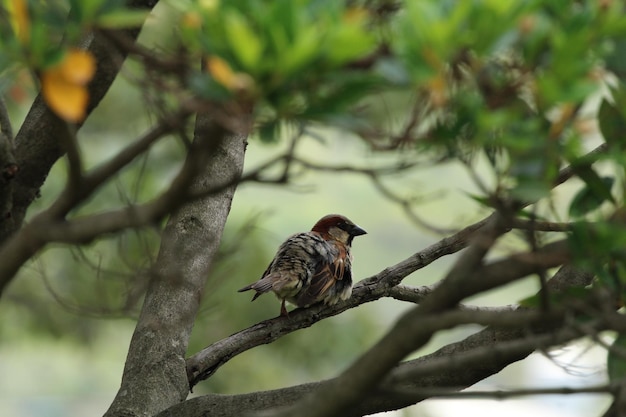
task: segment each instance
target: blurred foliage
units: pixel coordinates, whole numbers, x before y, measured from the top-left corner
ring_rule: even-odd
[[[626,335],[621,334],[611,343],[611,348],[608,352],[607,363],[609,379],[612,383],[617,383],[621,380],[626,377]]]
[[[514,214],[550,221],[574,221],[568,236],[577,261],[596,272],[599,284],[623,291],[625,227],[624,209],[626,130],[626,11],[624,1],[560,0],[429,0],[411,1],[377,0],[173,0],[158,6],[141,39],[146,50],[134,51],[110,95],[87,121],[81,141],[89,166],[93,166],[181,99],[192,97],[227,113],[234,108],[254,108],[256,140],[279,144],[286,128],[330,127],[360,137],[372,150],[391,153],[393,157],[436,164],[457,162],[465,166],[481,192],[470,197],[488,208],[515,207],[541,200],[548,209]],[[24,321],[24,331],[45,332],[55,335],[74,334],[82,341],[90,341],[92,327],[84,316],[134,316],[145,285],[143,274],[158,250],[155,230],[128,233],[117,239],[100,241],[86,248],[67,251],[51,248],[16,281],[1,308]],[[25,105],[33,89],[48,91],[48,102],[58,114],[67,109],[58,90],[59,82],[77,81],[81,89],[89,79],[88,65],[63,70],[89,31],[132,27],[145,20],[145,12],[127,8],[122,0],[5,0],[0,9],[0,92]],[[218,265],[213,272],[190,349],[196,350],[208,341],[278,313],[276,300],[256,301],[253,316],[242,314],[239,304],[224,302],[243,281],[230,276],[257,278],[273,252],[251,223],[242,220],[228,227]],[[349,314],[273,344],[274,351],[261,350],[266,359],[298,372],[308,362],[333,369],[346,361],[351,351],[373,337],[371,323],[362,316]],[[93,212],[114,205],[145,201],[160,191],[183,161],[185,147],[174,137],[156,146],[74,214]],[[561,212],[552,205],[560,168],[569,164],[580,188]],[[61,185],[66,171],[61,164],[52,173],[34,210],[44,207]],[[66,120],[79,121],[86,103],[82,98],[71,102]],[[50,304],[52,295],[74,314],[66,314]],[[347,325],[351,330],[350,338],[338,346],[332,342],[344,333]],[[233,389],[232,382],[215,378],[213,387]],[[239,367],[244,376],[246,364],[237,360],[227,366]],[[602,151],[587,156],[589,150],[602,143]],[[54,75],[52,89],[45,83]],[[488,174],[477,174],[486,164]]]

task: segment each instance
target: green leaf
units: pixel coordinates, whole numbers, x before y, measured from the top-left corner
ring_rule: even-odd
[[[584,181],[586,185],[590,187],[596,195],[610,201],[614,202],[611,192],[611,188],[613,183],[614,178],[600,177],[590,165],[574,165],[572,167],[577,176]]]
[[[276,120],[272,120],[260,126],[258,130],[259,138],[263,143],[276,143],[279,138],[279,132],[280,124]]]
[[[327,41],[327,58],[331,65],[338,66],[345,64],[345,63],[362,57],[373,50],[375,43],[375,39],[372,34],[359,25],[353,24],[346,24],[339,27],[334,31],[328,34]]]
[[[284,71],[287,76],[300,70],[310,63],[320,53],[320,47],[319,40],[322,35],[316,26],[311,25],[298,31],[297,37],[293,43],[287,48],[283,52],[278,60],[277,67]]]
[[[596,275],[598,284],[609,289],[612,293],[621,293],[623,286],[624,266],[621,260],[624,256],[615,256],[616,254],[609,251],[608,255],[612,257],[609,261],[593,271]]]
[[[609,349],[607,359],[607,364],[609,380],[612,383],[616,382],[626,377],[626,334],[619,334]]]
[[[573,217],[580,217],[600,207],[600,205],[606,201],[615,202],[611,194],[611,188],[614,182],[614,177],[601,177],[593,178],[589,176],[585,178],[583,178],[587,184],[576,194],[571,203],[569,209],[569,215]],[[589,166],[589,168],[597,177],[597,174]]]
[[[551,186],[544,181],[535,179],[531,177],[518,177],[518,183],[511,191],[511,195],[515,198],[522,201],[537,201],[550,195],[551,190]]]
[[[224,15],[224,26],[229,43],[240,62],[250,73],[254,73],[254,71],[259,65],[263,48],[263,44],[245,17],[234,9]]]
[[[70,18],[78,22],[89,19],[95,15],[101,6],[102,0],[91,1],[87,1],[71,0],[69,2],[71,12],[70,14]]]
[[[606,142],[617,149],[624,149],[626,144],[626,118],[618,108],[618,106],[622,100],[617,100],[615,105],[612,104],[605,99],[601,105],[598,114],[598,119],[600,130]]]
[[[608,274],[616,271],[607,270],[606,266],[607,262],[622,259],[626,259],[626,254],[624,248],[626,248],[626,227],[615,221],[599,221],[592,224],[587,221],[578,221],[572,224],[570,236],[568,238],[570,248],[572,252],[572,257],[578,265],[593,271],[600,278],[610,278]],[[617,272],[620,277],[622,268],[619,261]],[[604,285],[609,281],[604,280]]]
[[[482,206],[487,207],[491,207],[494,205],[493,204],[490,198],[481,195],[469,193],[470,192],[465,192],[465,195]]]
[[[605,64],[608,70],[616,74],[618,77],[623,78],[626,74],[626,39],[622,38],[613,39],[613,48],[612,53],[608,54],[605,60]]]

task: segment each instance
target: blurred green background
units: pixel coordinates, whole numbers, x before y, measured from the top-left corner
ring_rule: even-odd
[[[0,303],[0,416],[35,417],[102,415],[112,400],[120,381],[127,349],[145,285],[144,272],[158,251],[158,228],[125,234],[78,249],[61,246],[50,247],[22,270]],[[308,230],[319,217],[332,212],[344,214],[369,232],[354,241],[354,277],[358,281],[402,260],[445,236],[414,225],[399,205],[383,197],[370,180],[360,175],[305,172],[288,185],[276,186],[247,183],[239,187],[226,228],[220,258],[208,280],[203,303],[189,347],[189,354],[237,331],[278,314],[279,302],[269,294],[250,304],[250,294],[238,294],[235,290],[259,278],[279,245],[291,233]],[[411,305],[385,299],[367,304],[234,358],[210,379],[196,386],[194,396],[208,392],[231,393],[268,389],[332,377],[381,336],[398,315]],[[487,214],[468,196],[478,191],[463,167],[451,163],[387,177],[384,182],[402,198],[416,198],[415,211],[432,225],[447,229],[461,228]],[[95,166],[150,126],[150,113],[132,80],[136,74],[131,62],[79,134],[87,167]],[[535,354],[533,359],[513,366],[480,385],[485,388],[576,385],[604,381],[603,352],[587,350],[584,343],[561,351],[554,362]],[[547,397],[505,401],[430,401],[395,414],[406,416],[484,415],[506,415],[579,416],[598,415],[607,400],[592,396],[573,397]],[[155,146],[146,158],[136,162],[81,209],[86,213],[147,199],[167,184],[180,165],[184,148],[173,137]],[[372,153],[364,143],[342,131],[324,130],[304,139],[298,153],[314,162],[370,167],[393,163],[398,156]],[[537,290],[535,280],[528,279],[472,301],[478,304],[491,305],[511,304]],[[267,145],[251,136],[245,169],[249,171],[287,147],[286,139]],[[49,205],[64,184],[66,164],[61,160],[53,169],[31,214]],[[447,257],[408,277],[406,285],[427,285],[439,281],[455,256]],[[475,326],[442,333],[416,355],[423,354],[475,331]],[[168,36],[155,36],[159,20],[172,12],[161,6],[141,37],[148,45]],[[15,130],[26,115],[29,98],[10,104]],[[382,98],[381,112],[391,113],[408,98],[400,96]],[[573,189],[565,187],[557,191],[566,202]],[[515,247],[516,237],[507,238],[505,248]]]

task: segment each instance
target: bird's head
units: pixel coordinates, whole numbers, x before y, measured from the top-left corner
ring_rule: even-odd
[[[351,245],[353,238],[367,233],[365,230],[355,224],[344,216],[336,214],[331,214],[323,217],[313,226],[312,231],[320,234],[324,238],[328,240],[333,239],[343,243],[347,245]]]

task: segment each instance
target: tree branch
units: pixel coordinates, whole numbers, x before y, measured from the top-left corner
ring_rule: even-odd
[[[404,261],[356,284],[351,298],[333,306],[316,306],[291,312],[289,318],[280,317],[264,321],[209,346],[191,357],[187,361],[187,368],[191,387],[210,376],[221,366],[239,353],[260,345],[269,343],[287,334],[299,329],[309,327],[318,321],[340,313],[346,310],[391,294],[392,288],[406,276],[417,269],[425,266],[451,248],[459,248],[459,240],[463,241],[465,234],[460,232],[453,237],[449,237],[416,254]],[[493,264],[475,274],[485,281],[475,285],[479,292],[525,275],[516,276],[516,267],[520,274],[527,274],[532,272],[536,266],[526,255],[512,257]],[[546,247],[547,250],[563,250],[563,242]],[[555,258],[551,262],[562,262],[562,258]],[[406,333],[401,338],[406,340]],[[416,263],[417,258],[422,262]]]
[[[418,304],[433,291],[434,288],[427,286],[419,287],[415,287],[399,284],[398,285],[389,289],[387,295],[392,298],[398,300]],[[459,304],[458,309],[470,312],[475,311],[481,311],[504,312],[513,311],[519,307],[516,305],[512,305],[492,307],[479,306]]]
[[[284,320],[280,317],[264,321],[209,346],[187,359],[187,367],[191,387],[210,376],[221,366],[233,357],[242,352],[260,345],[269,343],[283,336],[299,329],[308,327],[321,320],[338,314],[344,311],[389,295],[392,288],[399,284],[405,277],[442,257],[459,251],[466,247],[471,236],[483,227],[489,221],[489,217],[457,232],[422,250],[393,266],[387,268],[373,276],[362,280],[355,285],[350,299],[331,306],[314,306],[304,309],[297,309],[290,313],[289,320]]]
[[[500,371],[509,364],[524,358],[537,349],[543,349],[565,343],[584,335],[578,329],[568,326],[558,329],[540,324],[535,335],[532,328],[508,328],[489,327],[463,340],[444,347],[433,353],[398,365],[381,384],[380,389],[402,386],[409,387],[466,387]],[[335,379],[274,390],[236,395],[224,395],[214,394],[190,399],[161,413],[158,417],[223,417],[279,408],[292,405],[307,395],[335,382]],[[359,403],[346,412],[346,417],[355,417],[403,408],[420,401],[426,397],[409,401],[405,398],[377,390],[373,391]],[[560,269],[547,284],[552,292],[561,292],[573,286],[585,286],[591,282],[593,275],[566,265]],[[606,327],[601,320],[592,325],[598,331]],[[297,315],[317,307],[306,309],[296,310]]]
[[[6,242],[22,225],[26,211],[34,199],[38,197],[40,188],[53,165],[66,151],[62,144],[70,140],[68,125],[49,110],[40,94],[34,102],[15,138],[15,159],[20,171],[15,179],[11,196],[12,201],[10,215],[0,217],[0,243]],[[89,115],[104,96],[117,75],[126,55],[123,51],[113,51],[110,44],[96,33],[86,39],[85,48],[95,56],[97,63],[97,71],[88,86],[90,100],[87,111]],[[129,6],[138,8],[151,9],[156,5],[157,0],[129,0]],[[135,28],[122,31],[132,39],[136,39],[140,28]],[[0,293],[12,277],[3,275],[0,285]],[[22,248],[20,255],[35,252]],[[80,125],[71,128],[75,131]]]
[[[599,394],[605,393],[614,394],[619,390],[619,385],[615,384],[604,384],[581,387],[566,387],[544,388],[517,389],[488,391],[483,390],[459,391],[464,388],[431,389],[425,388],[405,391],[401,390],[389,391],[389,395],[400,396],[406,396],[409,401],[416,398],[436,398],[459,399],[492,399],[501,400],[526,396],[549,395]]]
[[[477,346],[477,337],[471,337],[459,343],[468,350],[452,354],[448,351],[444,356],[438,357],[430,355],[423,361],[417,360],[400,363],[389,375],[389,382],[385,380],[358,403],[345,412],[344,417],[357,417],[404,408],[422,401],[429,397],[425,396],[408,398],[404,395],[394,395],[394,390],[398,385],[406,387],[424,388],[431,387],[438,388],[454,387],[459,390],[498,372],[511,363],[521,359],[536,349],[557,344],[562,344],[581,337],[581,333],[569,328],[546,334],[527,336],[507,341],[498,340],[497,344],[483,337]],[[293,405],[307,396],[335,383],[336,379],[298,385],[281,389],[234,395],[209,394],[204,396],[192,398],[161,413],[157,417],[225,417],[237,415],[277,416],[276,411]],[[396,377],[402,371],[402,376]]]
[[[308,327],[320,320],[333,316],[363,303],[373,301],[384,296],[398,296],[399,290],[392,290],[408,275],[424,267],[443,256],[457,252],[465,248],[473,237],[488,224],[495,224],[497,213],[481,220],[415,254],[403,261],[382,271],[374,276],[363,280],[355,285],[352,297],[348,300],[330,307],[315,306],[304,310],[298,309],[291,313],[289,322],[285,322],[278,318],[262,322],[211,345],[187,359],[187,367],[191,387],[211,375],[226,362],[238,354],[261,344],[270,343],[284,335],[299,329]],[[559,184],[573,175],[573,171],[565,168],[559,176]],[[322,169],[336,170],[353,169],[352,167],[322,167]],[[485,245],[476,249],[479,257],[484,255]],[[590,154],[596,154],[604,151],[606,147],[600,146]],[[464,277],[461,268],[460,280]],[[430,293],[430,289],[419,289]]]
[[[170,121],[154,128],[141,138],[107,162],[86,175],[69,181],[65,190],[49,208],[33,217],[29,224],[13,235],[0,248],[0,257],[4,260],[0,265],[0,294],[15,275],[21,266],[49,242],[86,243],[105,234],[116,232],[132,226],[137,227],[152,224],[162,218],[186,200],[190,184],[203,167],[204,160],[199,145],[192,146],[191,156],[186,160],[178,175],[167,190],[151,202],[137,206],[128,206],[118,210],[82,217],[67,221],[64,218],[68,211],[86,198],[111,175],[128,163],[157,139],[174,127]],[[234,177],[228,179],[228,185],[215,190],[221,191],[237,183]]]
[[[68,212],[75,208],[86,199],[100,186],[146,151],[158,140],[170,133],[182,128],[191,112],[182,105],[182,108],[172,114],[163,116],[153,127],[132,143],[114,156],[89,172],[79,176],[75,184],[69,181],[63,191],[54,203],[47,209],[48,215],[53,218],[64,218]]]
[[[532,232],[538,231],[547,232],[568,232],[572,231],[573,223],[551,222],[545,221],[529,220],[516,218],[511,221],[511,226],[512,228],[524,230]]]

